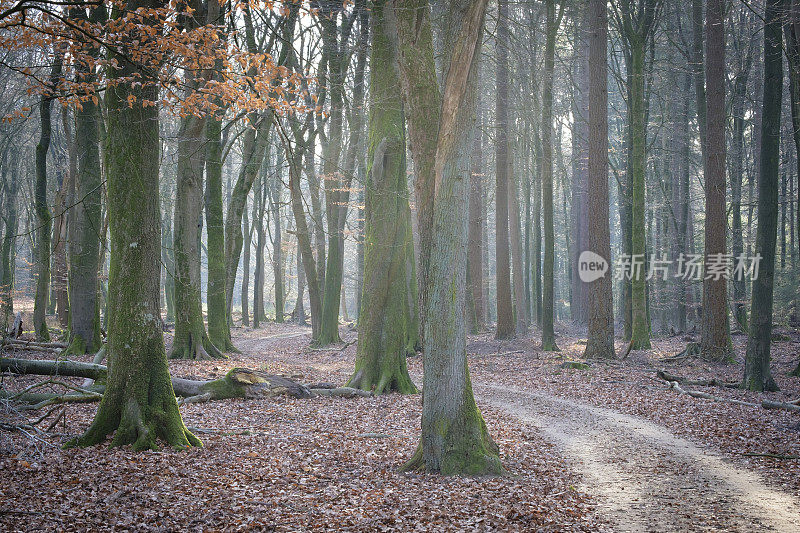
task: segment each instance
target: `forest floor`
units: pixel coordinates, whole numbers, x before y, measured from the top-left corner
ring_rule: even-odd
[[[741,364],[719,365],[692,358],[670,363],[660,360],[681,351],[687,341],[681,337],[657,339],[652,350],[632,353],[625,361],[590,361],[588,370],[560,368],[564,360],[578,361],[583,348],[577,331],[563,329],[558,340],[562,353],[541,353],[535,335],[512,341],[495,341],[490,333],[470,337],[468,348],[475,395],[509,474],[502,478],[443,478],[419,473],[401,474],[396,471],[413,453],[419,434],[422,395],[345,398],[227,400],[181,406],[184,420],[204,441],[203,449],[138,453],[103,447],[64,451],[58,446],[89,426],[97,404],[70,405],[54,431],[34,438],[0,429],[0,530],[154,529],[159,530],[429,530],[670,531],[675,530],[800,531],[800,460],[786,458],[800,456],[800,414],[696,399],[678,393],[655,375],[657,369],[694,379],[740,380]],[[259,329],[235,328],[234,342],[242,352],[224,361],[170,361],[173,376],[214,379],[236,365],[291,376],[301,382],[345,382],[353,368],[355,344],[323,351],[309,349],[310,328],[270,323]],[[799,358],[796,340],[775,342],[773,370],[782,392],[759,394],[718,387],[684,386],[720,397],[759,402],[763,399],[786,401],[800,398],[800,379],[785,376]],[[2,376],[5,389],[17,390],[32,384],[36,378]],[[409,358],[410,373],[421,386],[422,358]],[[19,424],[19,413],[0,405],[2,421]],[[354,341],[356,332],[342,326],[343,340]],[[46,358],[47,354],[29,352],[17,357]],[[744,337],[735,337],[739,355]],[[745,454],[774,454],[783,459]]]

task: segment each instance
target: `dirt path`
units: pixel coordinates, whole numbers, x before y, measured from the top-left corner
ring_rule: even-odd
[[[570,400],[556,398],[545,393],[475,382],[474,389],[478,402],[505,411],[537,429],[561,449],[568,461],[582,474],[585,485],[582,489],[598,498],[599,509],[620,531],[705,531],[710,530],[800,532],[800,508],[798,498],[765,485],[758,475],[725,462],[719,455],[706,451],[657,424],[632,416]]]

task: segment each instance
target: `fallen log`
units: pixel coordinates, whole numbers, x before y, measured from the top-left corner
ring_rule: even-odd
[[[14,358],[0,358],[0,371],[21,374],[30,374],[52,376],[56,375],[61,376],[91,378],[96,381],[105,379],[107,374],[107,367],[104,365],[66,360],[30,360]]]
[[[171,378],[174,392],[177,396],[187,398],[196,397],[191,402],[237,398],[271,397],[281,395],[286,395],[296,398],[310,398],[314,395],[309,388],[288,378],[242,368],[234,368],[221,378],[214,380],[193,380],[176,377]],[[72,361],[38,360],[28,360],[9,358],[0,358],[0,370],[20,374],[32,374],[50,376],[82,377],[100,381],[105,380],[107,373],[107,366],[98,364]],[[44,396],[21,396],[24,401],[31,400],[38,403],[62,395],[51,394]],[[331,395],[347,396],[342,392]]]
[[[58,342],[40,342],[32,340],[18,339],[8,339],[6,343],[18,346],[29,346],[43,348],[59,349],[63,349],[67,348],[67,344]]]

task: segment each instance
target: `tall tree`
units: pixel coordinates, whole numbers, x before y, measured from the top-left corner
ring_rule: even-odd
[[[173,232],[175,261],[175,331],[170,357],[180,359],[204,359],[224,357],[223,353],[211,342],[207,334],[202,312],[200,244],[202,223],[203,189],[203,175],[205,167],[206,139],[206,115],[186,113],[180,119],[177,154],[177,187],[175,201]],[[187,95],[197,91],[206,73],[198,71],[198,66],[189,64],[186,68],[184,84]],[[204,12],[199,1],[192,1],[185,6],[195,16],[185,16],[184,28],[190,32],[199,23],[195,17]]]
[[[372,44],[370,62],[370,101],[365,216],[365,230],[364,285],[355,369],[347,385],[380,394],[390,392],[413,393],[418,392],[407,372],[406,356],[413,353],[418,339],[415,310],[417,294],[415,290],[408,291],[407,279],[415,280],[412,286],[416,290],[411,215],[408,199],[404,121],[401,96],[394,52],[390,42],[385,12],[386,2],[375,2],[372,6]]]
[[[706,143],[708,152],[704,158],[704,170],[706,201],[705,244],[706,272],[703,283],[703,303],[701,349],[705,357],[717,361],[732,360],[732,342],[730,337],[727,307],[727,277],[724,272],[716,274],[709,271],[714,262],[724,265],[724,255],[726,251],[726,221],[725,126],[726,122],[725,99],[725,34],[724,26],[725,0],[708,0],[706,12],[706,64],[707,106]]]
[[[645,184],[647,139],[645,77],[647,51],[652,41],[661,5],[661,0],[644,0],[640,2],[622,0],[615,11],[623,40],[629,83],[629,93],[627,98],[630,151],[630,207],[631,279],[631,349],[650,349],[650,325],[647,307],[647,288],[645,263],[647,258],[645,207]]]
[[[416,197],[429,209],[432,220],[428,253],[421,251],[421,256],[427,256],[425,279],[426,316],[437,318],[425,321],[422,435],[416,453],[403,469],[420,469],[447,474],[481,474],[502,472],[497,446],[491,438],[473,397],[466,356],[465,292],[468,194],[469,190],[469,156],[474,125],[476,71],[487,0],[450,0],[444,6],[443,86],[440,94],[436,76],[429,8],[427,1],[411,1],[393,6],[392,12],[396,25],[401,84],[405,103],[409,110],[408,118],[411,142],[425,144],[411,150],[417,165],[435,171],[419,179],[431,179],[431,183],[424,183],[416,190],[430,193],[429,197]],[[431,159],[417,158],[425,154],[426,139],[437,147]],[[424,112],[433,107],[441,110],[435,123]]]
[[[497,317],[496,338],[503,339],[515,337],[515,326],[512,305],[509,236],[509,166],[508,143],[508,86],[509,82],[508,61],[508,6],[506,0],[498,0],[498,20],[496,30],[496,53],[497,59],[495,125],[496,131],[495,146],[496,206],[495,210],[496,228],[496,293]]]
[[[200,446],[200,441],[184,426],[170,380],[161,327],[159,302],[160,252],[160,223],[158,185],[159,177],[159,122],[157,106],[143,106],[141,102],[158,102],[158,87],[148,76],[148,70],[140,70],[122,57],[130,57],[131,44],[125,43],[119,55],[112,52],[111,57],[120,66],[110,73],[111,78],[121,78],[121,82],[107,87],[107,150],[108,202],[111,243],[111,260],[109,278],[108,378],[104,395],[91,426],[73,444],[88,446],[103,442],[108,434],[114,433],[112,446],[131,444],[135,450],[155,449],[159,439],[171,447]],[[137,8],[162,8],[161,0],[128,0],[125,5],[127,13],[135,12]],[[135,73],[138,81],[130,81]],[[134,98],[137,104],[130,105]]]
[[[608,18],[606,0],[590,0],[588,7],[588,44],[589,66],[588,110],[588,219],[594,222],[588,226],[588,250],[598,255],[611,265],[611,251],[609,226],[605,221],[609,219],[608,159],[607,60]],[[587,285],[588,337],[584,357],[615,357],[614,338],[613,305],[611,273],[607,273]]]
[[[50,337],[45,317],[48,302],[50,282],[50,263],[51,227],[52,217],[47,200],[47,156],[51,142],[52,129],[51,110],[54,97],[53,93],[56,89],[61,75],[63,64],[63,51],[60,46],[53,46],[53,61],[45,93],[41,98],[39,107],[40,117],[40,135],[35,154],[35,164],[36,174],[34,196],[34,208],[37,223],[35,252],[36,262],[36,288],[34,301],[33,324],[36,338],[41,341],[49,341]]]
[[[71,211],[69,221],[69,240],[68,247],[69,271],[68,288],[70,304],[69,323],[70,345],[66,352],[80,354],[96,352],[100,347],[100,316],[98,275],[100,266],[101,190],[100,125],[102,118],[99,103],[90,98],[75,110],[76,133],[75,146],[77,161],[77,170],[75,178],[74,195],[77,204]],[[86,83],[94,83],[97,76],[83,65],[77,71]],[[98,8],[91,11],[91,20],[95,21],[105,17],[105,8]],[[87,19],[85,9],[74,9],[73,16],[78,20]]]
[[[473,334],[478,332],[485,326],[485,309],[483,283],[483,258],[482,227],[484,191],[483,161],[482,154],[482,113],[479,108],[472,154],[471,185],[469,203],[468,257],[467,267],[470,285],[471,297],[474,307],[472,314],[473,321],[471,325]]]
[[[222,186],[223,166],[222,146],[223,148],[222,122],[223,108],[212,114],[206,122],[206,143],[205,162],[206,178],[204,200],[207,240],[208,275],[206,292],[208,331],[208,336],[211,343],[222,351],[226,352],[237,351],[231,340],[228,311],[226,298],[225,241]],[[224,23],[224,14],[219,0],[208,0],[208,22],[219,27]],[[219,58],[211,78],[217,81],[220,77],[219,72],[223,69]],[[225,34],[219,44],[225,44]]]
[[[8,147],[3,154],[2,168],[1,168],[3,183],[3,212],[1,216],[4,224],[4,230],[2,242],[0,249],[0,327],[4,333],[8,328],[10,320],[13,315],[13,292],[15,253],[15,239],[18,224],[17,199],[19,184],[18,172],[19,165],[16,160],[18,152]]]
[[[746,352],[743,385],[746,389],[759,391],[766,390],[779,390],[769,369],[772,328],[775,251],[777,237],[778,187],[781,105],[783,84],[782,51],[782,18],[785,14],[783,0],[767,0],[764,18],[763,102],[761,120],[761,144],[759,158],[758,189],[758,222],[755,247],[755,254],[761,258],[757,278],[752,280],[751,318]]]
[[[555,61],[555,38],[564,13],[564,3],[560,5],[556,15],[555,0],[546,0],[546,38],[544,62],[544,73],[542,85],[542,122],[541,127],[542,157],[542,203],[544,234],[543,280],[542,303],[542,351],[560,351],[555,342],[554,324],[554,265],[555,261],[554,240],[553,193],[553,81]]]

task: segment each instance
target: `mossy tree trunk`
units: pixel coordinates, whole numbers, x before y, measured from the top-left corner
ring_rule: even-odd
[[[70,211],[68,254],[70,268],[68,282],[70,309],[69,346],[66,351],[77,354],[94,353],[99,350],[101,342],[98,274],[100,266],[100,235],[102,208],[102,184],[100,150],[100,123],[102,116],[99,104],[90,99],[82,103],[82,109],[75,109],[77,168],[73,198],[78,202]],[[95,79],[94,74],[81,68],[83,79],[90,84]],[[93,10],[92,19],[96,18],[101,10]]]
[[[255,186],[254,193],[253,218],[253,231],[256,235],[255,258],[255,266],[253,278],[253,327],[258,328],[266,319],[264,304],[265,276],[265,266],[264,257],[266,246],[266,234],[264,224],[270,222],[265,220],[267,214],[266,207],[267,190],[266,177],[267,166],[262,164],[259,178]],[[269,161],[269,153],[267,153],[264,161]]]
[[[588,250],[599,255],[611,264],[610,226],[605,221],[609,219],[608,157],[607,62],[608,17],[606,0],[591,0],[588,7],[587,30],[589,64],[588,125],[587,204],[588,210],[587,219],[594,222],[587,226]],[[611,272],[587,284],[584,293],[587,299],[588,337],[584,356],[588,358],[613,358],[615,354],[614,339],[613,304]]]
[[[1,216],[4,224],[4,230],[2,242],[0,246],[0,327],[4,333],[9,328],[13,315],[13,292],[15,253],[15,236],[17,232],[18,220],[17,202],[18,188],[18,163],[16,159],[18,152],[12,149],[8,149],[3,153],[2,172],[4,196],[3,203],[4,208]],[[10,160],[12,164],[6,164]]]
[[[557,15],[554,0],[547,0],[546,7],[547,28],[544,63],[544,75],[542,91],[542,122],[541,126],[542,156],[542,204],[544,235],[544,251],[542,268],[543,278],[542,303],[542,351],[559,351],[555,342],[554,323],[554,263],[555,259],[554,244],[553,189],[553,146],[552,141],[553,119],[553,81],[556,34],[563,16],[564,9],[562,4]]]
[[[414,201],[416,210],[419,248],[417,273],[419,292],[420,329],[424,338],[427,307],[428,274],[433,226],[433,191],[435,179],[434,166],[441,109],[441,97],[432,53],[428,53],[428,48],[432,48],[432,33],[421,34],[419,39],[409,39],[399,44],[396,56],[400,69],[400,80],[402,85],[410,148],[414,164]],[[422,11],[430,9],[427,1],[418,0],[411,3],[408,7],[421,15]],[[398,23],[403,23],[402,19],[398,18]],[[431,42],[423,40],[429,38]]]
[[[160,221],[158,186],[159,176],[159,135],[158,106],[141,106],[142,101],[158,102],[157,87],[150,85],[132,87],[128,82],[108,87],[107,173],[111,250],[109,279],[108,378],[104,395],[92,424],[73,444],[87,446],[101,443],[113,432],[112,446],[131,444],[135,450],[156,449],[158,440],[177,448],[202,444],[183,424],[170,380],[159,315]],[[131,0],[125,6],[130,10],[160,6],[160,2]],[[130,76],[133,69],[126,62],[118,60],[122,67],[111,76]],[[129,107],[128,96],[136,97],[136,104]]]
[[[755,248],[755,254],[761,256],[758,277],[752,280],[752,295],[750,328],[746,352],[743,385],[746,389],[758,391],[776,391],[778,387],[771,375],[769,364],[772,330],[775,251],[777,237],[778,187],[781,105],[783,81],[781,28],[784,4],[783,0],[767,0],[764,27],[764,76],[760,158],[758,178],[758,221]]]
[[[315,343],[324,346],[342,341],[338,332],[341,288],[343,276],[343,259],[344,245],[343,234],[339,229],[340,212],[347,207],[342,205],[342,194],[346,179],[340,169],[343,131],[344,79],[348,63],[344,61],[344,49],[352,26],[345,19],[340,28],[338,21],[343,5],[337,0],[324,0],[320,3],[321,9],[322,41],[325,54],[328,60],[329,93],[330,97],[327,139],[323,151],[323,169],[326,211],[328,248],[325,263],[322,303],[322,313],[319,333]],[[322,268],[322,260],[318,257],[319,267]]]
[[[659,12],[659,0],[646,0],[635,5],[631,0],[626,0],[617,6],[624,46],[626,68],[628,72],[628,112],[629,132],[630,205],[627,209],[625,224],[630,224],[631,281],[630,286],[631,345],[633,349],[650,349],[650,325],[647,302],[647,283],[646,278],[647,248],[645,213],[645,181],[647,150],[647,106],[645,90],[645,72],[646,52]]]
[[[408,374],[405,357],[415,350],[417,328],[412,324],[417,318],[412,308],[416,305],[416,290],[408,291],[407,279],[414,279],[413,270],[413,240],[411,232],[411,213],[408,200],[404,119],[393,50],[389,40],[384,13],[385,3],[374,3],[372,10],[373,20],[370,83],[370,107],[367,181],[365,185],[365,247],[362,312],[358,325],[358,346],[354,373],[347,385],[380,394],[390,392],[413,393],[417,391]],[[413,272],[406,271],[410,265]]]
[[[42,341],[49,341],[50,337],[45,318],[49,299],[51,257],[50,256],[52,216],[47,202],[47,156],[51,142],[52,124],[51,120],[52,96],[45,94],[41,99],[39,108],[40,116],[40,136],[35,152],[35,170],[34,211],[36,215],[36,236],[35,247],[36,269],[36,285],[34,302],[33,323],[36,339]],[[61,49],[57,46],[53,51],[53,63],[50,74],[48,88],[54,90],[60,78],[63,64],[63,57]]]
[[[208,275],[206,300],[207,304],[208,336],[212,344],[225,352],[237,351],[231,340],[230,325],[225,290],[226,275],[225,264],[225,229],[223,216],[222,179],[223,172],[222,139],[222,113],[218,113],[208,118],[206,126],[206,179],[204,201],[207,238]],[[213,24],[219,24],[225,19],[221,14],[221,7],[218,0],[209,0],[208,5],[208,21]],[[222,67],[217,60],[217,71]]]
[[[423,0],[394,7],[391,14],[396,22],[399,55],[419,54],[417,64],[425,70],[410,70],[411,62],[400,61],[401,79],[406,106],[410,108],[409,121],[429,121],[431,117],[421,115],[418,105],[438,99],[441,115],[435,126],[437,147],[433,161],[418,161],[436,170],[430,187],[431,197],[423,200],[433,210],[427,280],[426,315],[437,319],[425,321],[424,347],[425,361],[422,433],[417,452],[403,469],[420,469],[447,474],[497,474],[502,472],[497,446],[491,438],[473,397],[466,357],[466,325],[465,321],[467,218],[469,183],[469,163],[475,112],[475,86],[478,56],[487,1],[454,1],[448,4],[445,16],[444,76],[443,93],[439,95],[436,83],[430,17],[427,2]],[[433,94],[419,95],[410,92],[424,88]],[[415,124],[418,132],[425,129],[425,124]],[[418,148],[413,154],[425,153]]]

